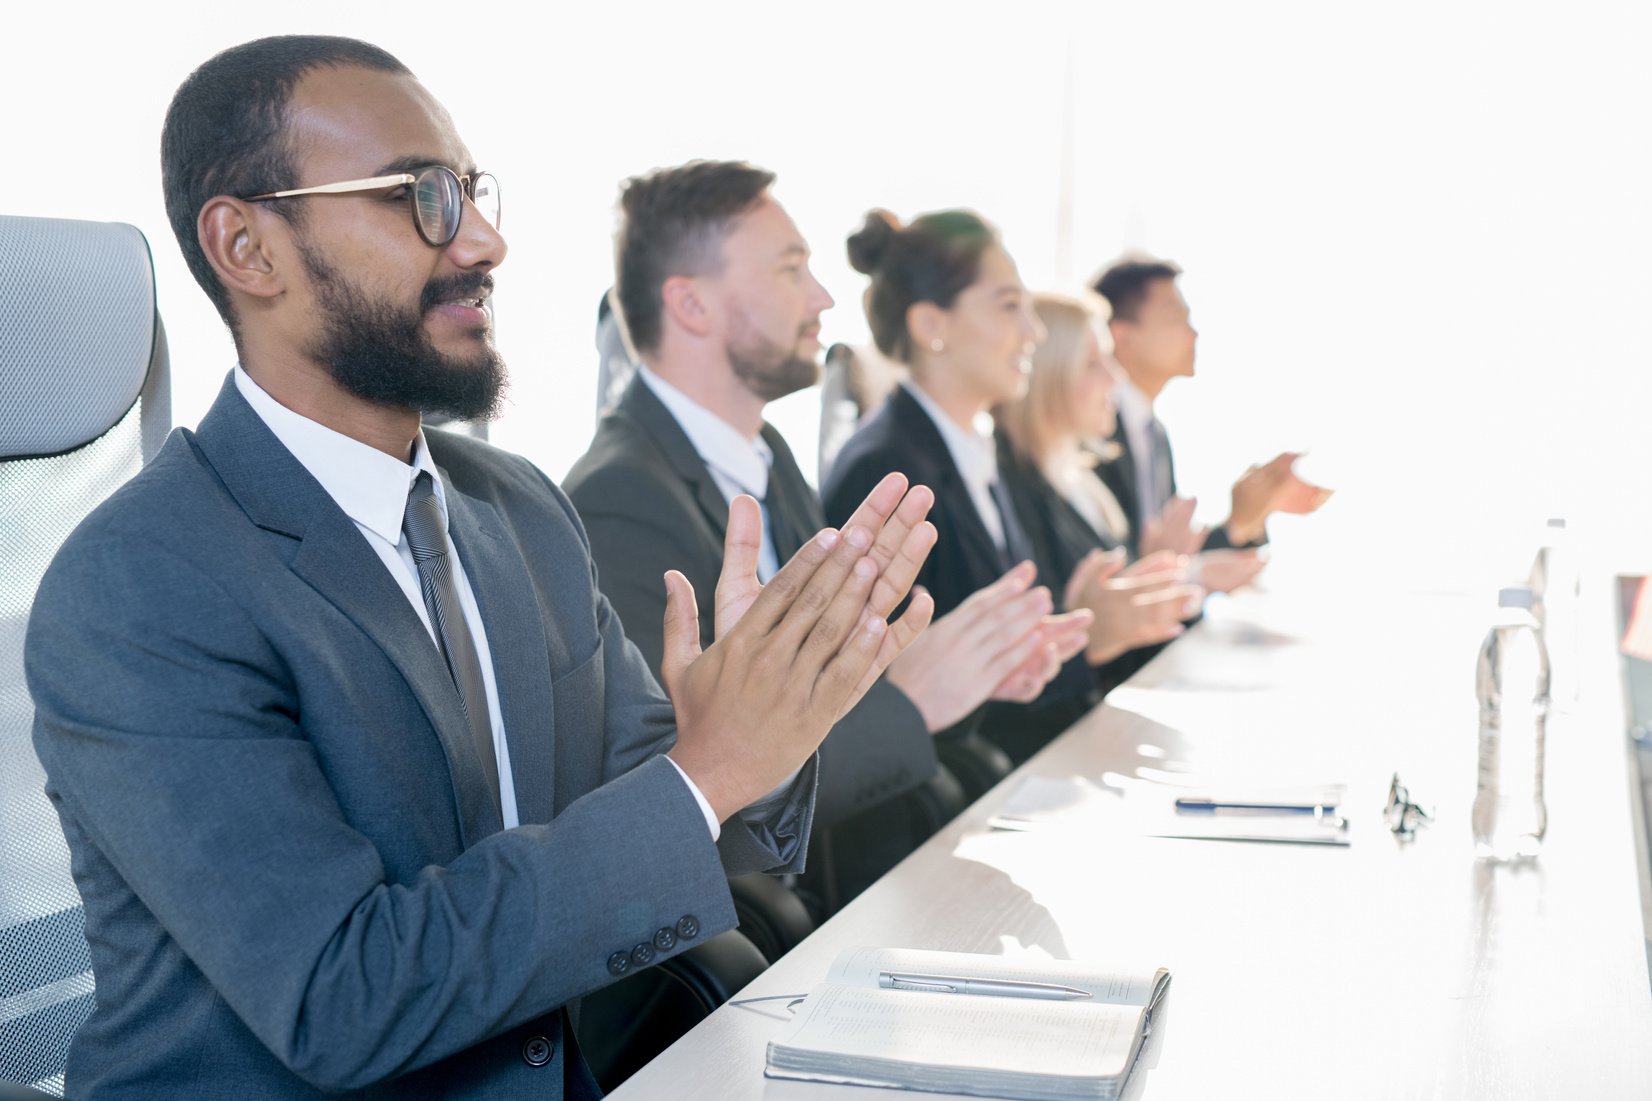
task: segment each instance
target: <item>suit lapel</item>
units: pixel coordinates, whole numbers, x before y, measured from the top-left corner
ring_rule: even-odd
[[[560,808],[555,795],[555,736],[553,699],[549,675],[552,665],[532,578],[491,503],[463,494],[443,470],[451,533],[485,626],[509,753],[510,768],[520,822],[549,822]]]
[[[902,437],[921,452],[933,456],[938,477],[930,481],[930,488],[935,493],[939,514],[947,517],[954,530],[954,537],[967,546],[977,558],[989,565],[989,571],[994,577],[1003,571],[1003,553],[991,537],[957,468],[945,440],[927,412],[904,388],[897,386],[891,397],[894,425]]]
[[[1107,463],[1113,470],[1113,478],[1104,480],[1109,486],[1125,513],[1130,524],[1132,533],[1139,533],[1142,524],[1141,504],[1137,490],[1136,460],[1129,443],[1129,433],[1125,430],[1122,417],[1118,420],[1112,440],[1117,449],[1116,456]]]
[[[667,408],[658,399],[639,375],[630,382],[615,411],[633,417],[657,444],[673,469],[691,488],[695,501],[720,539],[728,525],[728,504],[689,438]]]
[[[455,810],[466,847],[502,828],[450,676],[429,633],[382,562],[351,521],[313,477],[274,436],[238,392],[231,377],[194,437],[198,448],[255,525],[300,541],[290,563],[291,571],[339,609],[383,651],[403,677],[440,739],[448,765]]]

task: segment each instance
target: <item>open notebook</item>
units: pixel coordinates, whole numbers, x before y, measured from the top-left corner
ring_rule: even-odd
[[[786,1031],[767,1046],[768,1076],[1041,1101],[1116,1097],[1125,1083],[1170,978],[1169,970],[1119,971],[1076,962],[1014,959],[977,954],[888,948],[853,948],[840,953],[826,980],[811,991]]]

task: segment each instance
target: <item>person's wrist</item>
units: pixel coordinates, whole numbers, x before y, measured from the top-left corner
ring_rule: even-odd
[[[1247,521],[1234,518],[1230,518],[1224,526],[1228,534],[1230,543],[1237,546],[1256,542],[1260,540],[1265,531],[1265,519]]]
[[[719,781],[720,777],[717,770],[696,759],[694,754],[683,752],[680,743],[666,754],[704,799],[719,823],[725,822],[744,806],[746,801],[738,793]]]
[[[958,719],[950,719],[940,706],[941,702],[933,698],[935,694],[933,687],[925,688],[922,684],[922,678],[913,675],[915,666],[911,663],[903,664],[904,654],[892,663],[885,672],[884,680],[901,692],[918,712],[928,733],[934,734],[953,725]]]

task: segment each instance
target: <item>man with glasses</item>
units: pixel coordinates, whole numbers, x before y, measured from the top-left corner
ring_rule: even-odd
[[[36,743],[73,855],[98,987],[97,1007],[70,1050],[66,1089],[74,1097],[592,1097],[597,1091],[574,1046],[566,1008],[582,994],[734,925],[726,872],[797,867],[810,830],[815,745],[924,625],[922,613],[888,622],[930,540],[927,491],[885,484],[844,531],[814,536],[766,587],[754,577],[758,505],[743,499],[731,510],[729,566],[716,589],[720,638],[702,653],[692,589],[679,574],[669,578],[668,703],[595,586],[585,538],[564,496],[531,464],[470,439],[420,430],[421,410],[472,418],[493,410],[505,375],[492,341],[487,298],[503,256],[497,185],[474,165],[443,109],[397,60],[364,42],[296,36],[261,40],[219,54],[186,80],[170,105],[162,145],[168,214],[191,269],[233,331],[240,361],[196,433],[175,433],[155,461],[75,531],[42,581],[28,640],[27,669],[37,708]]]

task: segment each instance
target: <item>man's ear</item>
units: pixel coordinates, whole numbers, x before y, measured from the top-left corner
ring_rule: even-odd
[[[217,277],[229,290],[257,298],[274,298],[286,289],[271,239],[264,232],[271,219],[281,220],[277,215],[257,208],[252,204],[227,196],[216,196],[203,205],[197,220],[198,240]]]
[[[1113,342],[1113,353],[1115,360],[1121,361],[1130,360],[1136,359],[1135,339],[1138,329],[1134,323],[1116,318],[1111,318],[1108,322],[1108,330]]]
[[[661,295],[664,312],[676,326],[697,337],[706,337],[712,328],[711,310],[705,300],[698,280],[694,276],[676,275],[668,278],[661,287]]]

